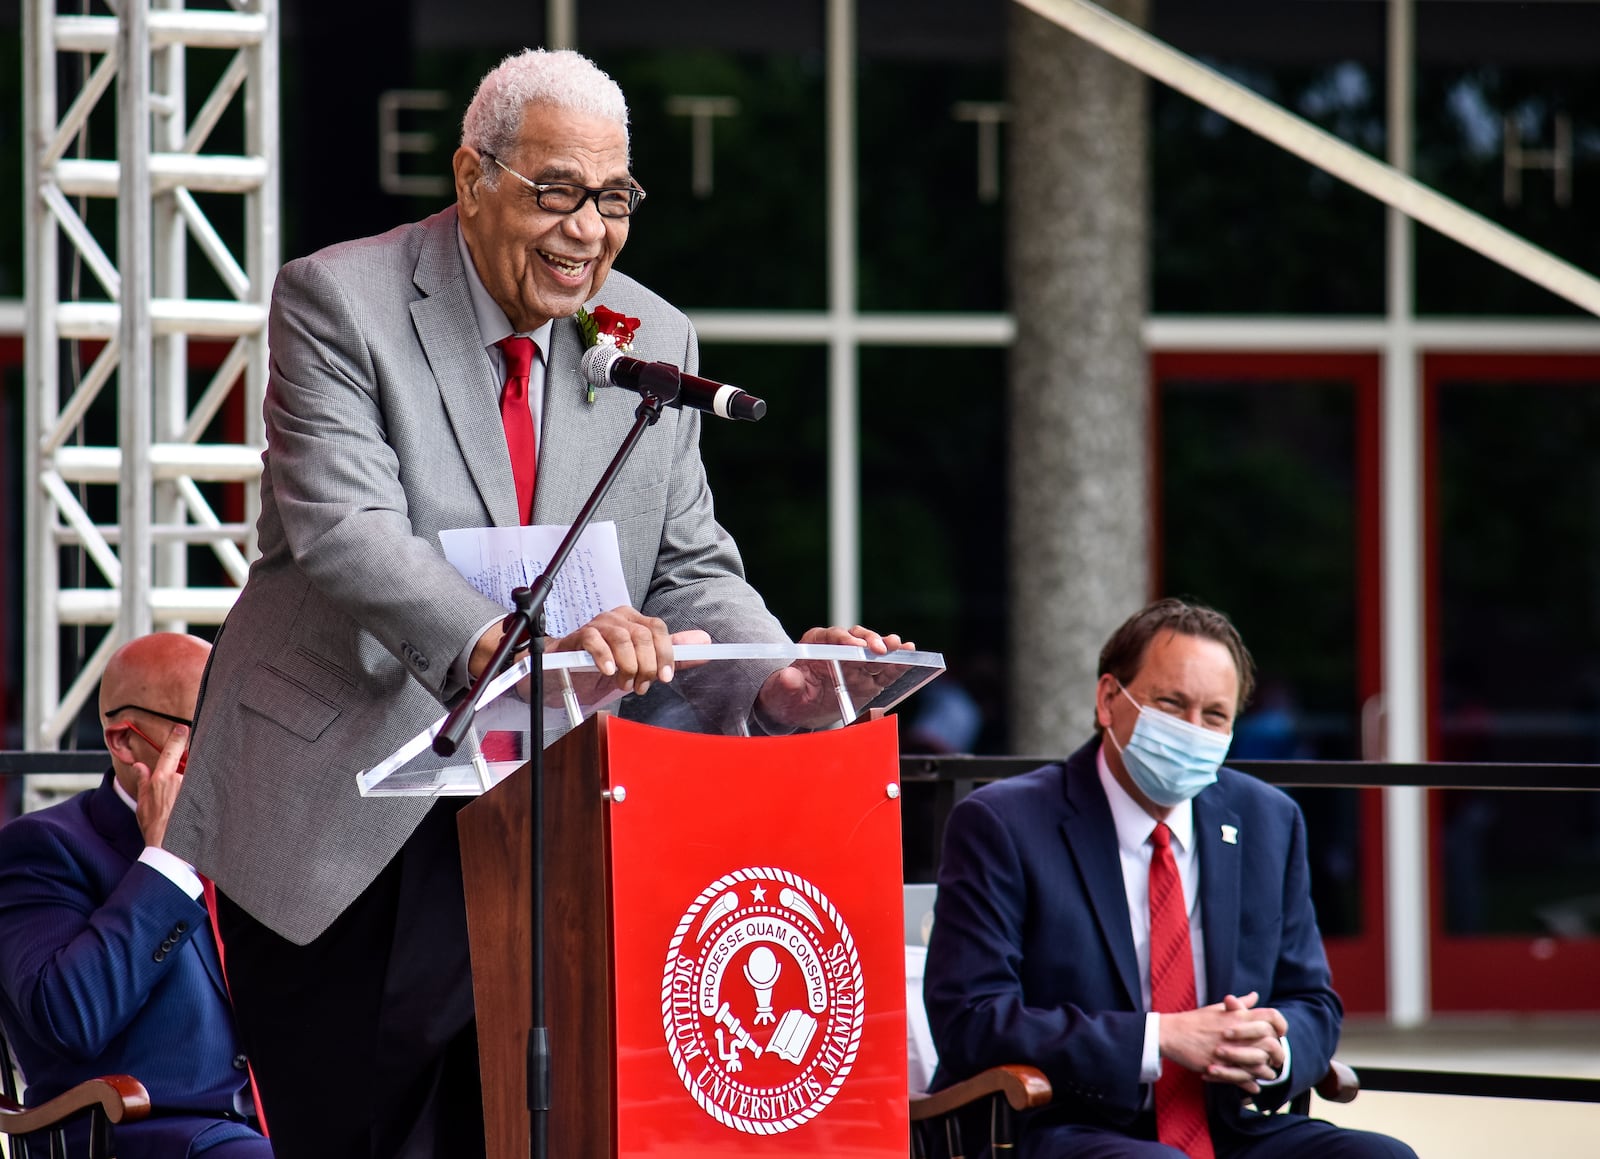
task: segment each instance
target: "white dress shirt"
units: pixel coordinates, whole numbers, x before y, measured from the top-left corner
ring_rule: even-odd
[[[156,870],[180,888],[193,900],[199,900],[203,890],[201,881],[191,865],[159,846],[146,845],[138,860]],[[117,795],[137,817],[137,802],[113,775],[112,784]]]
[[[1149,877],[1153,848],[1149,840],[1157,823],[1125,790],[1110,771],[1103,743],[1097,754],[1097,768],[1117,832],[1117,841],[1139,978],[1142,1003],[1147,1012],[1139,1081],[1153,1084],[1161,1075],[1159,1012],[1151,1011]],[[1182,886],[1189,923],[1197,1005],[1203,1004],[1207,990],[1203,927],[1199,887],[1200,865],[1197,855],[1192,801],[1185,801],[1174,808],[1165,821],[1172,833],[1170,846]],[[1289,1073],[1288,1041],[1281,1039],[1285,1052],[1285,1064],[1277,1079],[1259,1082],[1264,1086],[1284,1081]]]
[[[497,345],[500,341],[517,333],[481,280],[458,222],[457,240],[481,337],[498,383],[504,384],[506,367],[504,355]],[[528,399],[535,432],[542,432],[542,409],[549,346],[553,331],[553,319],[533,330],[522,332],[523,336],[532,338],[536,344],[537,350],[530,369]]]
[[[457,241],[479,330],[496,382],[504,384],[506,371],[505,356],[497,343],[516,333],[503,311],[482,282],[458,221]],[[536,350],[530,367],[527,397],[536,438],[536,456],[542,451],[542,414],[548,352],[553,330],[553,319],[524,334],[535,342]],[[469,661],[478,641],[489,628],[501,621],[498,617],[485,624],[452,663],[452,676],[460,684],[470,684]]]

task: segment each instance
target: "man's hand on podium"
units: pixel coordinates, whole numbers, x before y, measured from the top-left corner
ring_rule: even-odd
[[[625,605],[600,614],[568,636],[547,641],[546,652],[584,651],[589,653],[600,673],[600,684],[617,690],[643,695],[655,681],[670,682],[674,671],[672,643],[709,643],[709,636],[700,630],[671,634],[663,620],[643,614]]]
[[[700,629],[671,633],[663,620],[642,614],[630,606],[620,606],[597,616],[566,637],[545,639],[545,652],[587,651],[600,674],[573,675],[573,683],[581,701],[597,699],[613,690],[643,694],[655,681],[670,682],[674,672],[673,644],[710,644],[710,636]],[[481,636],[470,664],[475,677],[493,653],[504,633],[501,624],[495,624]],[[517,685],[517,694],[525,701],[531,693],[526,679]],[[561,702],[558,685],[553,692],[554,703]]]
[[[819,728],[840,722],[841,711],[831,664],[826,661],[800,660],[772,674],[763,684],[755,706],[762,719],[785,728]],[[860,646],[880,655],[902,650],[914,650],[914,644],[894,634],[882,635],[859,625],[850,628],[834,627],[809,629],[798,643]],[[903,672],[901,665],[851,663],[843,665],[847,693],[858,708],[866,704]]]
[[[696,645],[712,643],[709,634],[697,628],[668,634],[663,641],[651,638],[648,659],[635,650],[631,656],[614,650],[608,653],[615,669],[609,676],[605,673],[601,655],[577,641],[612,613],[606,613],[571,635],[559,640],[548,640],[546,652],[588,651],[601,673],[571,672],[571,682],[579,703],[588,706],[603,700],[614,691],[644,693],[656,679],[668,684],[677,669],[696,666],[704,661],[693,661],[681,664],[673,658],[672,645]],[[561,703],[562,696],[559,681],[546,681],[546,705],[553,708]],[[528,681],[523,681],[517,689],[525,700],[529,694]],[[631,607],[617,610],[634,614]],[[662,624],[660,620],[649,620],[655,624]]]

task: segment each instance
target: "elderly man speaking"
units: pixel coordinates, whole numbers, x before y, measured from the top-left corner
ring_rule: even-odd
[[[621,390],[590,392],[581,374],[580,306],[637,319],[633,353],[697,369],[697,340],[685,314],[613,268],[645,196],[630,170],[626,103],[617,84],[577,53],[529,51],[507,58],[480,82],[453,161],[456,204],[419,223],[322,251],[284,266],[273,296],[259,559],[220,636],[197,725],[188,783],[172,820],[172,844],[216,881],[235,1001],[276,1145],[284,1156],[472,1156],[483,1143],[455,801],[358,798],[354,777],[428,725],[484,666],[499,640],[503,610],[468,584],[443,557],[438,533],[451,528],[570,523],[633,422],[634,398]],[[782,641],[788,637],[744,577],[736,546],[717,523],[699,452],[699,414],[672,407],[642,441],[596,516],[616,523],[629,598],[552,646],[588,652],[619,688],[636,691],[674,679],[673,640]],[[755,673],[727,714],[770,730],[807,726],[831,708],[815,672],[795,667]],[[902,641],[860,628],[811,629],[804,640],[896,650]]]

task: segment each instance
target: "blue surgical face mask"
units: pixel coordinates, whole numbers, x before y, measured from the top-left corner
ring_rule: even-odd
[[[1119,746],[1110,727],[1105,730],[1108,738],[1121,755],[1123,764],[1134,783],[1149,800],[1159,807],[1170,808],[1192,798],[1217,780],[1217,772],[1231,744],[1231,733],[1220,733],[1194,725],[1175,716],[1138,703],[1119,682],[1119,688],[1138,709],[1139,717],[1126,746]]]

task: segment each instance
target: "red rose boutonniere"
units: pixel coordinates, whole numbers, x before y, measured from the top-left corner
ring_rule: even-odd
[[[623,352],[631,350],[634,336],[641,323],[639,319],[629,317],[598,304],[592,313],[580,307],[576,317],[587,348],[602,344],[610,345]],[[592,404],[595,400],[595,388],[591,383],[587,388],[586,401]]]

